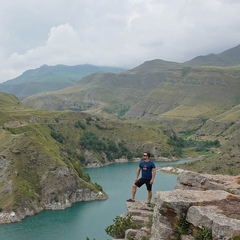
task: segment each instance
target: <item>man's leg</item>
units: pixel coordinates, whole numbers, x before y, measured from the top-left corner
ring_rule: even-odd
[[[137,186],[134,184],[133,183],[132,190],[132,195],[131,199],[134,200],[135,200],[136,190],[137,192]]]
[[[137,190],[138,186],[139,188],[145,183],[140,180],[142,179],[139,180],[132,185],[132,197],[126,201],[129,202],[135,202],[135,197]]]
[[[147,183],[146,181],[146,185],[148,193],[148,203],[151,203],[152,195],[152,184],[150,184],[150,179]]]
[[[148,191],[148,203],[151,203],[152,195],[152,191]]]

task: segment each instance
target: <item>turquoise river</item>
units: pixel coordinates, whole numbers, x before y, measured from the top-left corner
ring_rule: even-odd
[[[71,207],[64,210],[50,211],[44,211],[34,216],[28,217],[21,222],[9,224],[0,225],[0,240],[86,240],[87,236],[91,240],[107,240],[113,238],[105,233],[105,228],[113,223],[114,218],[126,212],[126,205],[125,201],[131,196],[131,187],[134,180],[136,171],[138,164],[136,161],[131,163],[114,164],[99,168],[85,169],[85,172],[89,173],[92,182],[96,182],[102,186],[104,190],[108,195],[109,199],[105,201],[79,202],[75,204]],[[157,172],[153,188],[153,196],[156,191],[164,191],[174,189],[177,184],[177,176],[161,172]],[[146,187],[144,186],[137,191],[136,200],[145,200],[147,197]],[[186,162],[190,160],[182,160],[177,162],[155,162],[157,169],[163,166]]]

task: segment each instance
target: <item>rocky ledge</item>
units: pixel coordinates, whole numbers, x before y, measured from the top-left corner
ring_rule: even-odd
[[[146,203],[142,201],[137,201],[134,203],[127,203],[127,212],[132,214],[137,221],[142,223],[138,230],[134,230],[128,229],[125,235],[125,239],[145,239],[156,240],[179,239],[185,240],[202,239],[222,239],[226,240],[235,239],[240,239],[240,177],[201,174],[185,171],[180,172],[178,178],[179,185],[172,191],[161,191],[156,193],[154,199],[154,207],[152,212],[146,208]],[[152,213],[152,229],[146,229],[146,209],[148,213]],[[151,217],[148,214],[148,219]]]

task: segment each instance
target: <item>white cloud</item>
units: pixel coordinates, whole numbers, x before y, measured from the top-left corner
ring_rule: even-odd
[[[148,60],[159,58],[164,60],[177,61],[186,61],[198,55],[203,55],[211,52],[218,53],[239,44],[240,26],[240,2],[236,0],[128,0],[87,0],[56,0],[46,1],[10,0],[6,1],[0,0],[1,7],[0,12],[0,82],[17,76],[29,68],[35,68],[45,64],[51,65],[62,64],[70,65],[83,64],[107,65],[125,67],[134,67]]]

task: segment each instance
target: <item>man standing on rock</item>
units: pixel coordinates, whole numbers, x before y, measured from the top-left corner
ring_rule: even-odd
[[[135,182],[132,187],[132,197],[126,201],[129,202],[135,202],[135,197],[137,189],[138,186],[139,188],[144,184],[146,184],[147,189],[148,193],[148,204],[152,203],[151,202],[152,196],[152,184],[153,184],[156,173],[156,168],[154,163],[149,160],[150,156],[150,153],[148,152],[144,152],[143,156],[143,160],[139,163],[139,167],[137,169],[136,174],[136,178]],[[142,176],[139,180],[138,178],[141,170],[142,172]]]

